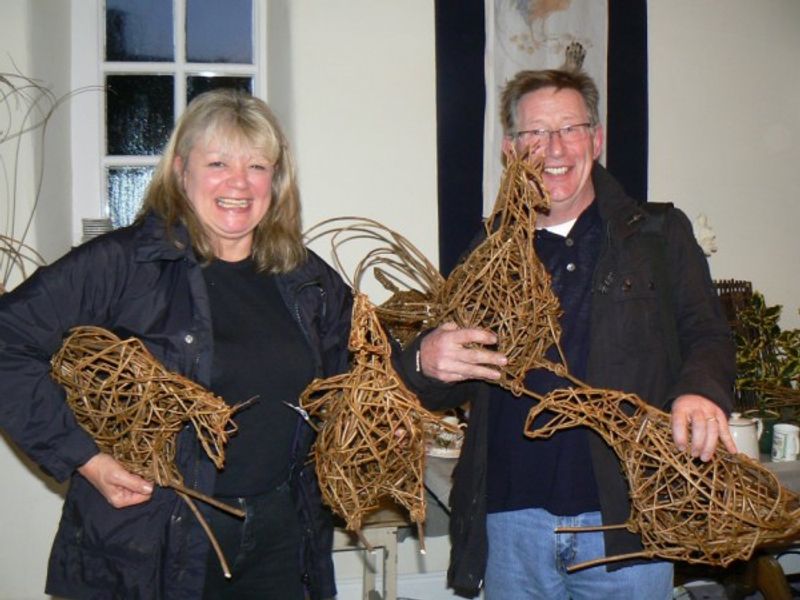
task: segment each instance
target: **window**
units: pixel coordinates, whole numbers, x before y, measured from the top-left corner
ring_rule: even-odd
[[[192,98],[201,92],[220,87],[238,87],[265,98],[265,0],[97,0],[73,3],[73,24],[88,24],[73,45],[73,87],[96,86],[100,89],[92,98],[75,103],[72,110],[74,192],[73,240],[79,239],[82,219],[107,218],[114,228],[130,224],[137,213],[142,197],[177,117]]]

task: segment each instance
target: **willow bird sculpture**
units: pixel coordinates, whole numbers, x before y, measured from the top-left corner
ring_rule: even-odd
[[[432,423],[454,432],[459,431],[420,406],[417,398],[407,388],[392,367],[390,344],[378,321],[374,308],[364,294],[356,294],[349,345],[354,357],[353,367],[346,373],[326,379],[317,379],[308,386],[300,398],[300,406],[307,411],[318,432],[312,452],[324,502],[345,520],[347,528],[357,534],[366,547],[371,547],[361,533],[363,517],[378,507],[381,498],[389,498],[408,510],[412,521],[417,524],[422,551],[424,552],[423,524],[426,508],[423,483],[425,460],[424,426]]]
[[[487,237],[450,274],[441,292],[444,304],[437,323],[452,321],[462,327],[478,327],[495,332],[498,338],[498,350],[506,355],[508,362],[497,383],[517,395],[524,393],[524,376],[531,369],[542,367],[563,375],[566,369],[563,354],[558,365],[545,358],[546,351],[554,344],[558,349],[560,305],[550,286],[550,276],[534,250],[535,227],[538,211],[549,210],[550,198],[542,182],[543,158],[532,149],[519,156],[513,149],[506,154],[506,163],[494,209],[485,224]]]
[[[439,295],[445,280],[438,271],[418,249],[400,234],[371,219],[356,217],[341,217],[326,220],[314,226],[305,233],[307,244],[324,236],[330,236],[332,255],[338,271],[356,291],[363,289],[364,278],[371,268],[376,281],[392,295],[387,300],[374,308],[382,327],[402,348],[428,326],[440,311]],[[340,257],[342,247],[359,242],[371,244],[371,248],[355,267],[353,277],[349,277]]]
[[[774,474],[743,454],[731,454],[720,443],[711,461],[705,463],[692,457],[690,451],[679,451],[673,442],[669,414],[645,403],[637,395],[601,389],[577,388],[556,390],[546,395],[530,410],[524,432],[530,438],[546,438],[561,429],[584,425],[594,430],[609,444],[620,460],[630,487],[631,513],[626,523],[597,529],[623,528],[641,535],[643,550],[635,553],[603,558],[576,565],[571,570],[632,558],[650,557],[725,566],[738,559],[748,560],[757,546],[796,537],[800,531],[800,497],[782,487]],[[544,425],[534,428],[534,420],[544,410],[556,415]],[[596,529],[564,528],[559,531],[583,531]]]
[[[163,487],[173,488],[184,500],[198,519],[212,543],[226,576],[230,578],[230,571],[218,545],[206,522],[190,497],[194,497],[243,518],[244,513],[183,485],[183,479],[175,463],[177,437],[186,422],[191,423],[203,448],[218,469],[224,467],[224,447],[230,434],[236,429],[231,417],[236,409],[198,384],[178,374],[167,371],[152,355],[138,338],[122,340],[110,331],[98,327],[84,326],[73,329],[51,361],[51,376],[66,390],[66,400],[81,427],[91,435],[101,451],[111,455],[128,470]]]

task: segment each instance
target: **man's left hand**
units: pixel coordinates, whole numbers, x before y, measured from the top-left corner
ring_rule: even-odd
[[[685,394],[675,399],[672,405],[671,419],[673,438],[678,448],[682,451],[687,448],[689,441],[689,432],[691,428],[691,455],[707,463],[713,456],[719,439],[730,453],[737,453],[737,449],[730,432],[726,415],[718,405],[704,397],[692,394]]]

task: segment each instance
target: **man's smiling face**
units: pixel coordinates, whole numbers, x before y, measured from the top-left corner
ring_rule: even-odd
[[[544,157],[544,183],[551,196],[551,209],[549,215],[542,215],[539,222],[543,225],[555,225],[578,217],[593,200],[595,195],[591,179],[592,165],[601,153],[603,138],[602,127],[596,125],[584,129],[584,134],[566,142],[557,131],[562,128],[591,122],[586,105],[580,93],[572,89],[557,89],[553,87],[547,87],[525,94],[520,98],[517,108],[517,131],[542,130],[552,130],[547,141],[541,145],[539,151]],[[531,142],[523,135],[514,140],[517,151],[522,151]]]

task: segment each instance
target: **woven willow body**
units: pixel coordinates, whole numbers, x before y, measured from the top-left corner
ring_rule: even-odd
[[[167,371],[136,337],[122,340],[111,332],[97,327],[79,327],[72,330],[59,351],[52,359],[52,377],[66,389],[66,400],[80,424],[93,438],[102,451],[110,454],[128,470],[162,486],[182,484],[182,477],[175,465],[176,436],[186,422],[191,422],[203,448],[218,468],[224,466],[224,446],[235,427],[231,418],[234,409],[200,385],[180,375]]]
[[[379,323],[374,308],[364,294],[356,294],[349,345],[354,354],[354,364],[348,373],[312,382],[301,396],[300,403],[313,419],[321,423],[313,450],[313,455],[324,502],[345,520],[348,529],[359,533],[365,516],[378,507],[381,499],[390,498],[407,509],[420,530],[425,518],[426,507],[423,482],[425,459],[424,426],[430,423],[439,424],[440,419],[422,408],[416,396],[406,388],[391,364],[391,350],[387,337]]]
[[[84,326],[73,329],[51,361],[51,376],[66,390],[66,400],[81,427],[90,434],[102,452],[112,455],[127,470],[161,486],[175,489],[199,520],[213,545],[226,576],[230,577],[230,571],[215,539],[203,517],[188,496],[194,497],[243,518],[243,513],[183,485],[183,479],[175,463],[177,436],[187,421],[191,423],[202,446],[218,469],[224,466],[224,448],[229,436],[236,429],[231,417],[235,409],[198,384],[178,374],[167,371],[152,355],[140,340],[133,338],[121,340],[110,331],[97,327]]]
[[[443,307],[437,323],[452,321],[462,327],[477,327],[496,332],[498,339],[498,350],[507,356],[508,362],[498,383],[518,395],[524,392],[523,381],[528,370],[541,367],[563,373],[564,366],[545,359],[545,352],[560,339],[559,303],[550,286],[550,276],[533,249],[537,211],[549,209],[550,200],[542,181],[543,160],[531,152],[520,156],[513,152],[508,155],[494,210],[486,222],[487,236],[449,276],[441,292]]]
[[[641,535],[644,549],[641,553],[606,558],[575,566],[574,569],[632,557],[658,557],[689,562],[725,566],[738,559],[748,559],[757,546],[797,536],[800,531],[800,497],[781,486],[775,475],[743,454],[732,454],[719,444],[712,459],[706,463],[692,457],[689,451],[680,452],[673,441],[669,415],[645,403],[637,395],[602,389],[578,388],[556,390],[546,395],[529,413],[524,432],[530,438],[546,438],[561,429],[584,425],[594,430],[608,443],[619,458],[628,481],[632,509],[624,528]],[[556,414],[546,425],[533,429],[533,421],[544,410]]]

